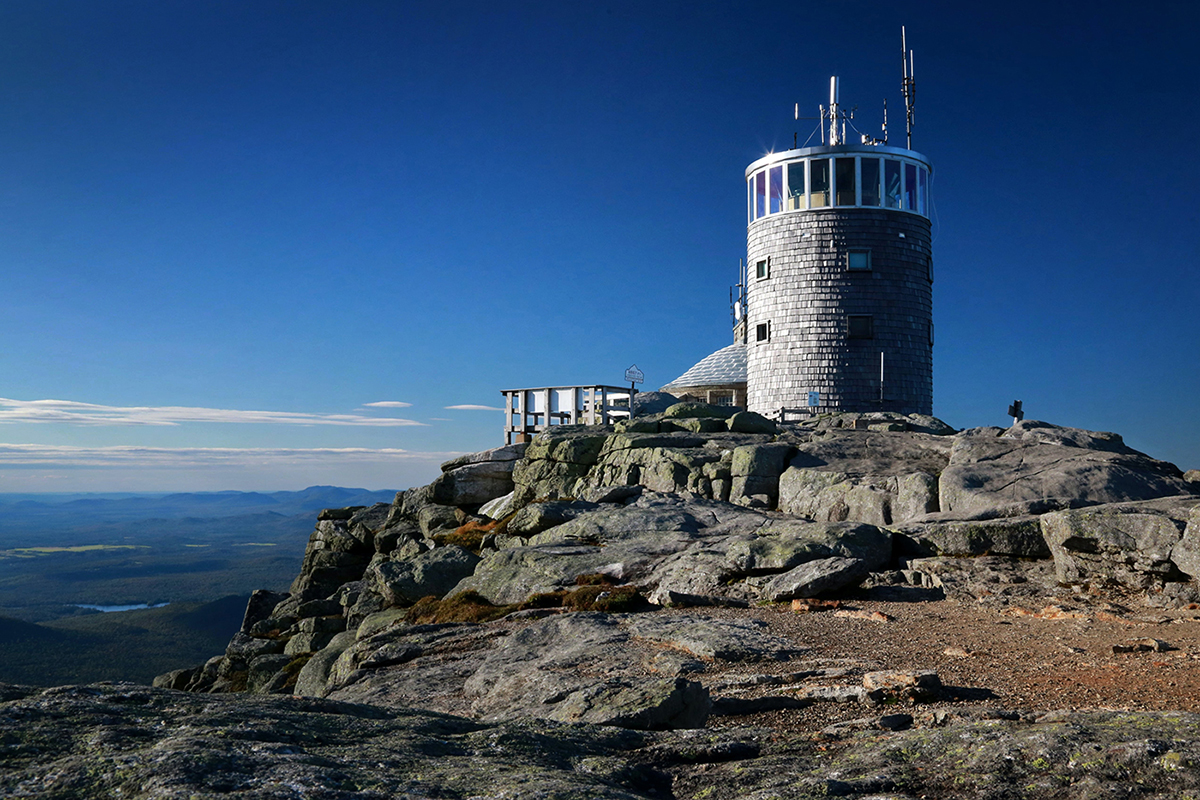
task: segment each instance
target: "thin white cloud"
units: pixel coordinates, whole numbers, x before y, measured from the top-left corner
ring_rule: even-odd
[[[316,463],[331,465],[354,463],[440,462],[461,454],[456,452],[416,452],[399,449],[341,448],[292,449],[288,448],[163,448],[131,446],[86,447],[30,444],[0,444],[0,470],[36,467],[41,468],[113,468],[194,469],[200,467],[228,467],[250,465],[258,467],[275,467]]]
[[[363,407],[380,408],[407,408],[412,406],[411,403],[400,401],[379,401],[363,404]]]
[[[119,407],[60,400],[46,400],[24,401],[0,398],[0,423],[50,423],[107,426],[131,425],[174,426],[184,423],[278,424],[384,427],[424,426],[423,422],[393,417],[377,417],[348,414],[316,414],[297,412],[253,411],[196,407]]]
[[[499,407],[493,407],[484,405],[468,404],[456,405],[446,406],[445,408],[449,410],[475,410],[498,411],[503,411],[506,409]]]

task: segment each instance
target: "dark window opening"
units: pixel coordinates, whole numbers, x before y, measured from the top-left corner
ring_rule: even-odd
[[[854,249],[847,252],[847,269],[850,271],[871,271],[871,251],[867,249]]]
[[[787,172],[788,194],[788,202],[787,211],[806,209],[805,194],[805,161],[789,163]]]
[[[875,158],[862,158],[861,163],[861,200],[863,206],[880,206],[880,160]]]
[[[874,334],[873,327],[873,317],[869,315],[850,315],[848,318],[848,338],[853,339],[872,339]]]
[[[756,341],[760,342],[769,340],[769,323],[761,323],[756,325]]]
[[[884,190],[885,206],[889,208],[901,208],[901,162],[892,160],[885,160]]]
[[[769,277],[769,259],[761,260],[756,263],[756,270],[755,274],[757,279],[764,279]]]
[[[829,194],[830,188],[830,159],[814,159],[809,162],[810,166],[810,179],[809,184],[811,199],[810,203],[812,208],[829,206],[831,199]]]
[[[835,162],[836,190],[836,200],[838,206],[852,206],[856,204],[855,158],[836,158]]]

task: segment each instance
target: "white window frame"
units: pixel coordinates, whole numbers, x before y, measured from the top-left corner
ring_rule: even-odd
[[[875,155],[860,153],[831,153],[766,164],[750,175],[747,181],[747,214],[748,224],[776,215],[832,208],[861,208],[900,211],[930,219],[932,172],[923,162],[890,153]],[[837,206],[837,159],[854,158],[855,194],[854,205]],[[812,205],[812,184],[811,163],[819,158],[829,163],[829,203],[816,209]],[[879,163],[878,182],[879,205],[863,206],[862,161],[867,157]],[[889,160],[900,164],[900,208],[892,208],[886,205],[886,164]],[[803,208],[788,209],[792,170],[799,165],[803,173]],[[782,184],[781,211],[770,212],[770,169],[782,166]],[[917,170],[917,185],[914,189],[915,209],[906,208],[906,201],[909,188],[907,172],[910,165]],[[764,181],[764,214],[756,218],[756,180],[761,173]],[[926,176],[926,190],[921,192],[920,175],[923,171]]]

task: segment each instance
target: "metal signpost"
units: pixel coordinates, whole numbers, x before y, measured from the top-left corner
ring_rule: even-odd
[[[625,379],[630,382],[630,388],[629,407],[630,419],[632,419],[634,412],[634,397],[636,393],[636,389],[635,384],[644,382],[644,374],[640,371],[635,363],[625,371]]]

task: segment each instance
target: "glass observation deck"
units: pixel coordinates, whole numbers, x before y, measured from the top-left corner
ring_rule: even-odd
[[[752,163],[746,170],[748,224],[774,214],[842,207],[883,208],[929,216],[931,164],[920,154],[903,148],[853,144],[804,148],[771,154]]]

